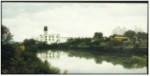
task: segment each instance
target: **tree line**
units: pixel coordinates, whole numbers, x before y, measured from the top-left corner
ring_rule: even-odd
[[[136,34],[136,32],[132,30],[130,30],[126,31],[123,35],[120,35],[114,34],[108,37],[104,37],[103,34],[104,33],[99,32],[95,32],[93,37],[91,38],[72,38],[68,39],[66,43],[62,43],[58,44],[55,43],[51,45],[51,47],[58,48],[81,48],[94,49],[103,50],[101,49],[106,49],[106,50],[118,48],[118,49],[122,48],[126,46],[129,48],[134,49],[147,48],[147,46],[148,34],[144,32],[137,32]],[[114,40],[115,36],[116,37],[128,38],[128,40],[120,41]],[[126,41],[126,45],[125,43]]]
[[[94,50],[92,49],[99,50],[117,50],[117,49],[121,50],[126,47],[128,49],[136,49],[134,50],[143,49],[147,49],[148,34],[144,32],[136,32],[132,30],[129,30],[127,31],[122,35],[119,35],[115,34],[111,35],[108,37],[104,37],[102,32],[95,32],[93,37],[91,38],[79,38],[81,37],[77,38],[70,38],[64,43],[60,43],[46,44],[46,42],[43,42],[32,39],[25,39],[23,42],[24,46],[25,44],[27,49],[31,49],[32,46],[32,50],[41,49],[69,49],[67,48],[72,49],[85,49]],[[118,41],[114,39],[116,37],[128,38],[128,40],[120,41]]]

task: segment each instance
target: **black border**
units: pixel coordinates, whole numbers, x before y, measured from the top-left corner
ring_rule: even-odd
[[[9,3],[15,3],[13,2],[18,3],[34,3],[32,2],[36,3],[40,2],[41,3],[147,3],[147,27],[148,41],[149,41],[149,1],[1,1],[1,26],[2,24],[2,4],[6,2]],[[147,51],[148,51],[147,56],[147,74],[145,73],[77,73],[63,74],[56,74],[59,75],[87,75],[85,74],[92,75],[148,75],[149,73],[149,42],[147,42],[148,45],[146,46],[148,46]],[[11,74],[14,75],[23,75],[21,74]],[[34,75],[32,74],[24,74],[27,75]],[[9,74],[2,74],[5,75],[11,75]],[[48,74],[51,75],[57,75],[55,74]],[[38,74],[40,75],[45,75],[43,74]],[[37,74],[33,74],[36,75],[37,75]],[[47,73],[46,75],[48,75]]]
[[[147,44],[147,48],[148,46],[147,51],[147,74],[149,74],[149,1],[147,4],[147,35],[148,33],[147,40],[148,38]]]
[[[3,2],[28,2],[26,3],[33,2],[39,2],[46,3],[44,2],[57,3],[148,3],[148,1],[0,1]]]

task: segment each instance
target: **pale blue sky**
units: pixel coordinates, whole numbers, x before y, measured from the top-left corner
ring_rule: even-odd
[[[59,34],[64,37],[92,37],[94,34],[94,32],[103,32],[104,36],[110,36],[112,33],[113,29],[117,27],[118,26],[123,27],[121,28],[126,27],[126,29],[130,29],[134,30],[135,26],[142,29],[145,32],[147,32],[147,4],[145,3],[18,3],[12,2],[14,3],[10,3],[4,2],[6,3],[2,3],[2,21],[3,25],[7,26],[10,30],[14,36],[15,37],[13,37],[15,41],[22,41],[26,38],[31,38],[36,37],[43,33],[43,28],[46,24],[48,27],[48,33],[51,34]]]

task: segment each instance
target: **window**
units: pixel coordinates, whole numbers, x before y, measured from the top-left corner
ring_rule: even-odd
[[[44,39],[47,40],[47,38]]]
[[[59,36],[56,37],[59,38]]]

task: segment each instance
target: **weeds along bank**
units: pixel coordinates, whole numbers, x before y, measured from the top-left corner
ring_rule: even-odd
[[[44,74],[49,74],[54,73],[52,74],[59,73],[59,69],[51,66],[52,65],[45,65],[48,64],[44,62],[44,63],[41,61],[36,57],[36,53],[31,50],[30,49],[32,48],[25,50],[27,49],[23,50],[18,47],[18,45],[13,44],[9,45],[11,44],[7,45],[2,45],[2,74],[39,74],[37,73]]]
[[[30,46],[32,45],[25,45],[18,43],[12,43],[11,41],[12,37],[11,33],[10,33],[8,28],[2,25],[1,38],[2,36],[1,51],[1,73],[4,74],[49,74],[53,73],[51,74],[59,73],[60,71],[59,69],[51,66],[52,65],[47,65],[47,62],[42,63],[36,56],[36,50],[38,50],[34,47],[33,47],[34,45]]]

